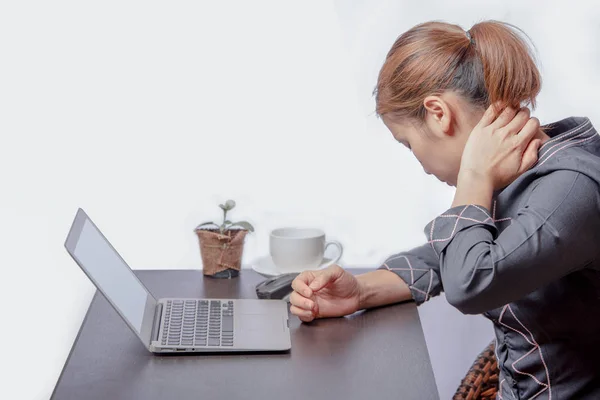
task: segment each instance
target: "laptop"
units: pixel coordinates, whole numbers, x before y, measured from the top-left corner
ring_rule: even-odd
[[[281,300],[251,299],[165,298],[157,299],[152,295],[85,212],[79,207],[65,242],[65,248],[75,261],[124,321],[150,352],[159,353],[180,352],[184,353],[221,352],[285,351],[291,348],[287,303]]]

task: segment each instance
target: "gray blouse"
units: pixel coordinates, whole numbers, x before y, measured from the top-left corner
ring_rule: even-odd
[[[496,354],[500,369],[500,387],[498,399],[600,399],[600,137],[587,117],[569,117],[549,125],[551,139],[540,148],[536,165],[503,190],[494,192],[492,209],[473,204],[451,208],[430,222],[425,229],[427,243],[414,249],[393,255],[381,266],[399,275],[410,287],[414,299],[418,305],[444,291],[449,303],[465,314],[483,314],[494,323],[496,338]]]

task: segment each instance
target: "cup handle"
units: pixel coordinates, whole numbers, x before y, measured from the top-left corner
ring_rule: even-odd
[[[343,247],[340,242],[334,241],[330,241],[325,244],[325,246],[324,250],[325,250],[331,245],[338,247],[339,253],[336,258],[328,262],[322,264],[317,268],[319,269],[323,269],[335,264],[339,261],[342,256],[343,252]]]

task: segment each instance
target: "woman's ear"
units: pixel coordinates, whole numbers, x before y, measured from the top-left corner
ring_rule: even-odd
[[[439,96],[433,95],[425,98],[423,104],[427,113],[426,119],[432,134],[437,138],[441,139],[448,136],[455,136],[452,127],[452,117],[453,117],[451,109],[446,101]]]

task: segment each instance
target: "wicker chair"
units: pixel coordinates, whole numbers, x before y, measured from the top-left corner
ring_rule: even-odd
[[[495,400],[498,392],[498,379],[499,371],[495,354],[495,342],[492,342],[479,354],[459,386],[452,400]]]

